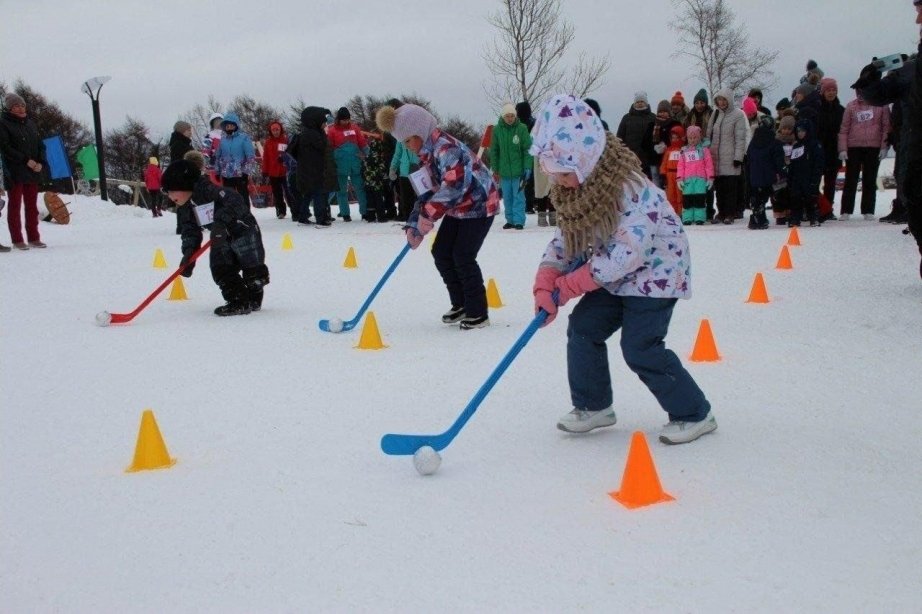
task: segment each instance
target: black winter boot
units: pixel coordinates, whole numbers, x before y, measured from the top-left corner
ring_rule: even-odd
[[[224,316],[245,315],[251,313],[251,308],[248,301],[229,301],[228,303],[222,306],[218,307],[214,310],[215,315]]]

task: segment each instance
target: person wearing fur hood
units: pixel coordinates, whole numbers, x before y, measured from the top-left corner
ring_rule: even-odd
[[[718,213],[715,219],[731,225],[737,216],[740,181],[747,142],[748,124],[743,111],[732,106],[733,94],[729,89],[719,91],[714,97],[716,108],[710,118],[706,134],[714,161],[716,177],[715,188]]]
[[[669,423],[660,432],[660,440],[669,444],[687,443],[717,428],[709,402],[677,356],[663,344],[677,299],[691,296],[689,241],[680,220],[662,192],[644,175],[640,160],[617,137],[605,133],[596,114],[584,103],[572,95],[555,95],[545,104],[536,121],[531,152],[554,183],[550,196],[557,210],[558,227],[539,264],[533,288],[536,313],[547,312],[543,325],[551,324],[560,308],[572,300],[580,299],[569,318],[567,353],[569,386],[573,409],[557,422],[558,429],[573,433],[581,433],[616,424],[606,340],[621,329],[621,347],[626,363],[643,381],[669,416]]]
[[[408,244],[415,250],[439,219],[443,219],[431,250],[437,268],[448,291],[452,307],[442,317],[442,322],[448,324],[460,323],[462,331],[489,326],[486,291],[477,256],[499,209],[499,195],[490,171],[467,146],[438,127],[436,118],[423,107],[412,104],[404,104],[398,108],[386,105],[376,112],[376,124],[383,131],[388,132],[418,156],[421,167],[409,176],[418,196],[404,228]]]

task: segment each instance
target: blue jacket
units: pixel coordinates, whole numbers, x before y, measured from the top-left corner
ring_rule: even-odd
[[[239,118],[235,112],[228,112],[222,123],[222,129],[228,124],[238,125],[238,130],[229,135],[225,132],[221,139],[220,144],[215,156],[215,166],[220,177],[234,178],[254,174],[256,169],[255,151],[249,135],[239,130]]]

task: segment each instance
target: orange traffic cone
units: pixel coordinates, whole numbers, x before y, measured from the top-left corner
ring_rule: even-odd
[[[787,241],[787,245],[792,246],[801,246],[801,244],[797,227],[792,227],[789,233],[789,236]]]
[[[638,431],[633,434],[626,464],[622,479],[620,491],[608,493],[614,499],[629,509],[675,500],[675,498],[664,491],[662,487],[645,437],[642,432]]]
[[[377,350],[388,347],[382,341],[374,313],[369,311],[366,316],[359,342],[355,349]]]
[[[703,319],[700,324],[699,330],[690,360],[694,362],[713,362],[721,360],[716,345],[708,319]]]
[[[765,283],[761,273],[756,273],[755,277],[747,303],[769,303],[770,301]]]
[[[133,462],[126,472],[133,472],[170,467],[176,463],[176,459],[170,457],[151,408],[143,411]]]
[[[793,269],[793,266],[789,250],[787,245],[782,246],[780,255],[776,265],[776,269],[788,270]]]

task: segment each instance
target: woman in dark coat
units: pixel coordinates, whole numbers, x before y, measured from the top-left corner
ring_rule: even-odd
[[[13,246],[21,250],[27,250],[31,247],[42,248],[48,247],[40,240],[37,201],[38,187],[45,162],[45,147],[34,121],[28,116],[24,99],[15,93],[10,93],[5,96],[4,103],[5,110],[0,117],[0,152],[3,158],[3,166],[8,179],[9,205],[7,216],[8,226]],[[21,215],[23,204],[25,209],[25,227],[28,244],[23,239]]]

